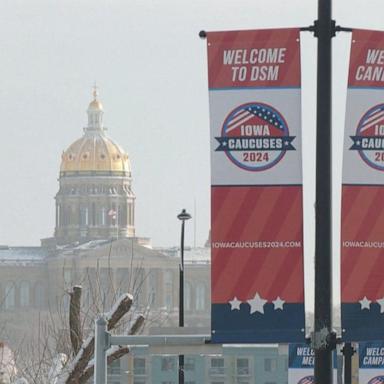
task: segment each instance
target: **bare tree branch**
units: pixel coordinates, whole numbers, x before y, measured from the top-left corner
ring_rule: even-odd
[[[107,356],[107,364],[109,365],[114,361],[119,359],[130,352],[129,347],[121,347],[120,345],[120,347]],[[94,372],[94,365],[90,365],[79,378],[77,383],[80,384],[85,384],[92,376]]]
[[[107,329],[110,330],[114,329],[123,316],[129,311],[132,305],[133,301],[133,297],[129,294],[125,294],[120,300],[118,300],[114,307],[111,310],[111,314],[107,319],[108,323],[107,325]]]
[[[83,347],[79,351],[75,358],[73,366],[70,371],[66,380],[65,381],[66,384],[80,384],[80,377],[86,369],[86,368],[94,353],[94,344],[95,342],[94,335],[83,344]],[[132,295],[126,294],[121,297],[113,307],[110,312],[109,316],[107,318],[107,329],[111,330],[116,327],[121,318],[129,311],[132,305]]]
[[[83,340],[81,318],[80,314],[81,308],[81,302],[82,286],[74,286],[72,292],[69,293],[70,295],[69,322],[70,338],[73,351],[73,355],[76,355],[79,351],[81,347]]]
[[[107,355],[107,365],[109,365],[114,361],[119,359],[130,352],[129,347],[125,346],[117,346],[119,347]],[[143,315],[138,315],[127,334],[132,335],[137,334],[140,330],[144,323],[145,319]],[[78,384],[85,384],[92,376],[94,372],[94,363],[86,368],[83,374],[79,377]]]
[[[145,318],[144,316],[140,314],[135,320],[128,333],[129,335],[133,335],[138,333],[144,324],[145,320]]]

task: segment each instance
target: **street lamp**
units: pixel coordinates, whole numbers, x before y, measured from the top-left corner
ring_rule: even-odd
[[[185,221],[191,219],[192,216],[183,209],[181,213],[176,217],[182,222],[181,229],[181,248],[180,246],[181,254],[181,263],[179,267],[179,327],[184,327],[184,235]],[[184,355],[179,355],[179,384],[184,384]]]

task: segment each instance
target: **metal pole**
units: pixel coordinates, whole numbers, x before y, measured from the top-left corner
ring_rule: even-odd
[[[179,270],[179,327],[184,327],[184,235],[185,221],[190,219],[192,215],[188,214],[184,208],[181,213],[176,217],[182,221],[181,232],[181,244],[180,248],[181,256],[181,262]],[[184,355],[179,355],[179,369],[178,380],[179,384],[184,384]]]
[[[179,272],[179,327],[184,327],[184,232],[185,222],[186,221],[182,220],[181,233],[181,262]],[[179,381],[179,384],[184,384],[184,355],[179,355],[179,373],[178,377]]]
[[[332,335],[332,201],[331,197],[332,191],[332,124],[331,120],[332,94],[332,70],[331,66],[332,52],[331,40],[335,33],[335,25],[331,17],[331,0],[318,0],[318,19],[315,23],[315,35],[318,39],[317,97],[317,140],[316,163],[316,209],[315,262],[315,332],[314,336],[315,360],[315,380],[317,384],[333,384],[332,369],[332,351],[334,347],[331,342]]]
[[[106,352],[108,348],[107,341],[108,334],[107,331],[107,324],[106,320],[102,317],[101,317],[96,320],[95,325],[95,363],[94,380],[94,384],[107,384],[107,359]]]
[[[355,351],[350,342],[344,344],[344,348],[342,350],[344,357],[344,384],[351,384],[352,382],[352,357]]]

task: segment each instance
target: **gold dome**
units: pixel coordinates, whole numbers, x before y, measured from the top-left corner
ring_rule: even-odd
[[[101,102],[99,100],[95,99],[89,104],[88,110],[92,110],[103,111],[103,106]]]
[[[67,150],[62,155],[62,160],[60,168],[60,172],[118,172],[131,173],[131,168],[129,158],[126,152],[117,144],[102,132],[94,132],[92,133],[86,132],[83,137],[71,144]]]

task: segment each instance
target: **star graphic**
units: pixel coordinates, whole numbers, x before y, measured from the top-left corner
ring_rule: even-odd
[[[384,311],[384,297],[381,299],[377,300],[377,302],[380,306],[380,313],[383,313]]]
[[[279,309],[283,310],[283,306],[285,302],[286,301],[282,300],[279,296],[276,298],[277,299],[271,302],[274,304],[274,310],[278,310]]]
[[[249,304],[251,308],[250,310],[250,314],[257,312],[264,314],[264,305],[268,301],[260,297],[261,296],[257,293],[256,293],[254,298],[250,300],[247,301]]]
[[[361,310],[366,309],[370,310],[370,306],[371,302],[365,295],[364,298],[361,300],[359,302],[361,306]]]
[[[240,310],[240,307],[241,301],[238,300],[236,296],[230,301],[229,302],[230,306],[231,304],[231,310]]]

